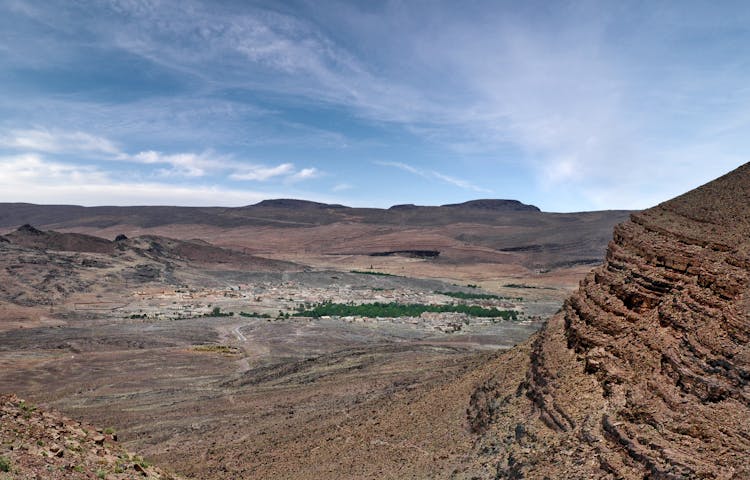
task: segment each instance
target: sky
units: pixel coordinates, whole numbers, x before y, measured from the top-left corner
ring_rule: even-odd
[[[746,2],[576,1],[286,1],[98,0],[33,1],[1,0],[0,5],[0,201],[84,205],[249,205],[268,198],[297,198],[356,206],[386,207],[403,203],[435,205],[481,198],[515,199],[552,211],[648,208],[721,175],[750,160],[750,6]]]

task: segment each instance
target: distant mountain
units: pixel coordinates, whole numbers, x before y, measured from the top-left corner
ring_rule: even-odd
[[[509,212],[518,212],[522,211],[527,212],[540,212],[541,210],[537,207],[532,205],[528,205],[516,200],[488,199],[479,199],[456,204],[450,204],[442,205],[442,207],[453,208],[462,208],[487,210]]]
[[[39,230],[88,234],[111,239],[123,234],[130,238],[146,234],[185,240],[201,239],[221,247],[267,255],[308,253],[322,255],[380,255],[392,252],[433,252],[431,261],[453,264],[479,263],[494,264],[519,264],[528,268],[543,269],[598,263],[605,250],[612,227],[628,218],[629,211],[584,212],[563,214],[542,212],[536,207],[516,200],[484,199],[440,206],[396,205],[388,209],[374,208],[355,208],[296,199],[274,199],[243,207],[107,206],[92,207],[14,203],[0,204],[0,230],[7,232],[29,223]],[[73,250],[81,239],[50,237],[43,242],[63,242]],[[108,251],[112,245],[102,244],[97,247]]]
[[[252,207],[282,208],[289,209],[305,209],[309,208],[328,209],[351,208],[346,206],[338,204],[328,204],[311,201],[295,199],[267,199],[251,206]]]
[[[343,221],[368,223],[424,225],[444,225],[460,222],[469,222],[483,224],[496,224],[500,222],[498,215],[512,215],[526,213],[540,213],[539,208],[513,200],[480,199],[457,204],[438,206],[395,205],[389,209],[371,208],[354,208],[336,204],[329,204],[297,199],[271,199],[243,207],[120,206],[103,206],[87,207],[71,205],[40,205],[24,203],[0,203],[0,228],[16,227],[25,224],[58,229],[83,226],[103,228],[122,224],[150,228],[173,224],[198,224],[229,228],[248,226],[278,226],[325,225]]]

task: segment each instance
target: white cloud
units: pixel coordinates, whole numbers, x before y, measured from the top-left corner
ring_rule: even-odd
[[[308,168],[304,168],[286,178],[290,182],[296,182],[301,181],[308,180],[320,177],[322,174],[319,170],[313,167]]]
[[[201,177],[211,173],[209,170],[220,171],[228,167],[231,162],[225,157],[217,156],[211,152],[205,152],[200,154],[190,153],[164,154],[150,150],[137,153],[136,155],[120,157],[124,159],[146,164],[167,164],[171,166],[171,169],[163,169],[158,172],[161,176],[167,176]]]
[[[313,167],[298,169],[291,163],[284,163],[274,166],[254,164],[238,161],[231,156],[218,154],[210,150],[199,153],[190,152],[166,153],[148,149],[132,155],[119,149],[108,139],[83,132],[71,132],[59,130],[33,129],[31,130],[11,130],[0,136],[0,148],[27,153],[33,153],[37,156],[27,157],[39,159],[38,153],[65,155],[88,153],[91,158],[108,161],[127,162],[146,165],[165,165],[169,167],[156,170],[155,174],[160,177],[172,177],[195,178],[209,176],[225,175],[233,180],[265,182],[280,177],[289,182],[295,182],[311,179],[320,176],[320,171]]]
[[[486,193],[492,193],[492,191],[478,186],[468,181],[440,173],[435,171],[431,171],[432,175],[441,180],[445,182],[453,185],[463,189],[472,190],[477,192]]]
[[[393,167],[413,174],[427,178],[429,176],[427,172],[416,168],[408,164],[402,162],[388,161],[375,161],[374,163],[378,165],[383,166]]]
[[[724,172],[749,146],[747,132],[750,127],[750,72],[741,49],[729,48],[747,39],[748,12],[730,5],[614,9],[611,4],[591,2],[559,3],[544,9],[502,6],[491,1],[466,10],[451,2],[433,2],[428,9],[419,2],[384,2],[376,9],[362,8],[355,2],[334,3],[325,8],[263,8],[246,4],[228,7],[211,2],[127,0],[46,9],[14,0],[5,7],[19,15],[26,15],[45,27],[41,35],[12,32],[3,46],[7,62],[32,62],[37,69],[47,64],[73,66],[79,44],[96,44],[103,51],[126,51],[154,63],[196,87],[190,92],[200,109],[184,103],[176,107],[162,97],[132,102],[83,105],[79,98],[50,95],[45,99],[0,98],[0,110],[9,111],[8,104],[24,115],[42,108],[46,117],[69,118],[72,109],[79,124],[98,122],[141,138],[156,135],[214,145],[287,142],[275,112],[237,113],[248,101],[217,100],[213,94],[219,90],[279,94],[285,106],[331,104],[379,126],[387,121],[431,143],[465,155],[483,154],[497,159],[498,167],[531,170],[537,184],[528,186],[532,194],[566,190],[581,199],[590,191],[597,207],[642,205],[643,192],[668,184],[680,190],[709,179],[714,170],[700,163],[721,157]],[[66,151],[117,156],[116,146],[75,132],[16,131],[0,140],[2,148],[47,153]],[[163,175],[191,178],[218,173],[260,181],[295,178],[311,167],[265,176],[280,166],[217,166],[186,158],[165,158],[200,153],[165,154]],[[302,135],[320,144],[346,144],[346,138],[312,129]],[[440,178],[432,173],[392,161],[390,166],[427,178]],[[249,136],[245,120],[250,115],[271,120],[266,131],[258,120]],[[466,188],[480,187],[442,173],[442,181]],[[80,22],[78,7],[91,10],[90,21]],[[684,151],[704,151],[703,159],[681,157]],[[76,33],[83,41],[62,42]],[[625,186],[617,196],[606,194]]]
[[[408,164],[402,162],[384,161],[373,162],[378,165],[396,168],[421,177],[429,179],[436,179],[445,183],[467,190],[484,193],[492,193],[492,191],[478,186],[469,181],[448,175],[432,170],[420,169]]]
[[[285,163],[272,167],[262,166],[258,165],[238,167],[236,171],[230,174],[230,178],[236,180],[265,181],[278,176],[293,176],[295,171],[294,165],[290,163]]]
[[[339,192],[353,189],[354,187],[353,185],[346,183],[341,183],[334,185],[331,190],[334,192]]]
[[[51,153],[87,153],[104,154],[110,156],[116,156],[122,152],[111,142],[104,138],[82,132],[55,131],[42,129],[30,129],[28,130],[11,130],[0,137],[0,148],[25,151]]]
[[[21,202],[53,204],[108,205],[141,205],[238,206],[251,204],[267,198],[279,198],[287,195],[279,192],[255,192],[244,189],[239,190],[213,185],[186,185],[156,182],[118,181],[95,167],[89,166],[76,166],[48,160],[37,154],[23,154],[19,155],[0,156],[0,202]],[[321,197],[320,201],[329,201]]]
[[[106,179],[106,175],[94,167],[69,165],[64,163],[48,161],[38,154],[32,153],[0,157],[0,184],[4,184],[3,192],[8,192],[25,186],[36,185],[46,188],[51,185],[68,184],[100,183]]]

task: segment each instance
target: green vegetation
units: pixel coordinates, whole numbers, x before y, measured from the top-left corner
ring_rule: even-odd
[[[111,435],[115,433],[115,430],[113,428],[109,427],[108,427],[104,429],[104,433],[108,435]]]
[[[211,312],[204,315],[206,317],[228,317],[233,316],[233,312],[222,312],[220,307],[214,307]]]
[[[520,301],[524,299],[521,297],[504,297],[496,295],[490,294],[473,293],[455,292],[435,291],[434,293],[443,295],[455,298],[468,300],[473,299],[486,299],[509,300],[515,300]]]
[[[522,284],[509,283],[509,284],[502,285],[507,288],[516,288],[535,289],[539,289],[554,290],[554,288],[550,287],[543,287],[530,285]]]
[[[445,313],[450,312],[462,313],[476,317],[502,318],[506,320],[517,320],[517,312],[513,310],[501,310],[494,308],[485,308],[477,306],[461,305],[439,305],[384,303],[375,303],[355,305],[325,302],[313,306],[311,309],[297,311],[298,316],[318,318],[322,316],[341,316],[384,317],[388,318],[401,317],[416,317],[425,312]]]
[[[19,406],[23,412],[23,416],[26,420],[27,419],[31,418],[31,414],[36,410],[36,407],[22,400],[19,402]]]
[[[96,474],[98,479],[105,479],[106,477],[106,472],[103,470],[97,470]]]
[[[263,314],[254,312],[239,312],[239,315],[243,317],[254,318],[270,318],[272,317],[268,314],[264,313]]]
[[[373,271],[372,271],[351,270],[350,273],[362,274],[369,275],[383,276],[394,277],[398,277],[398,275],[391,274],[383,272]]]
[[[0,472],[10,472],[11,466],[10,460],[5,457],[0,457]]]
[[[199,345],[194,347],[193,346],[193,350],[199,352],[203,352],[220,353],[230,355],[239,353],[239,350],[235,347],[223,345]]]
[[[35,411],[36,407],[22,400],[19,403],[19,407],[25,412],[30,413]]]

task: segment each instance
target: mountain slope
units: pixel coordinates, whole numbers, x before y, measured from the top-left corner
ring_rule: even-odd
[[[501,478],[750,478],[747,454],[750,450],[750,229],[750,163],[706,185],[651,209],[632,215],[630,220],[617,227],[604,264],[589,274],[558,315],[532,340],[529,358],[515,368],[526,368],[526,379],[518,385],[487,381],[474,394],[469,420],[482,433],[477,452],[486,475]]]
[[[389,209],[355,208],[298,200],[278,199],[240,208],[147,206],[141,207],[87,207],[56,205],[0,204],[0,231],[9,231],[23,224],[31,224],[40,229],[79,233],[111,238],[123,233],[128,236],[153,235],[185,240],[198,238],[214,245],[284,260],[298,261],[302,252],[314,266],[327,266],[332,257],[334,262],[348,256],[366,256],[393,251],[440,251],[433,264],[444,265],[490,265],[520,266],[529,270],[544,270],[596,264],[602,256],[614,225],[626,219],[629,211],[582,212],[565,214],[542,212],[536,207],[513,200],[476,200],[458,204],[435,206],[399,205]],[[347,269],[357,269],[372,262],[366,258],[351,261]]]
[[[97,430],[51,411],[42,411],[13,395],[0,395],[0,473],[0,478],[69,479],[88,479],[92,478],[121,479],[141,478],[155,480],[175,480],[179,478],[147,463],[116,444],[117,435],[111,430]]]

